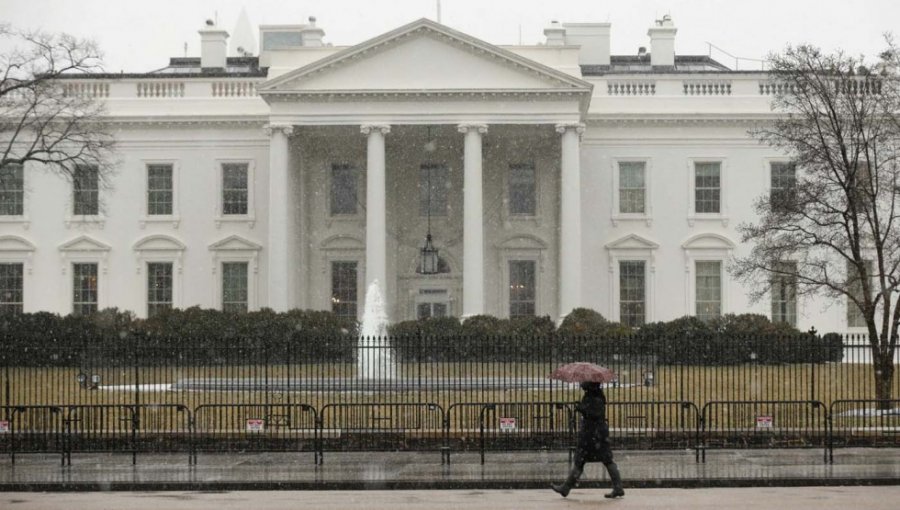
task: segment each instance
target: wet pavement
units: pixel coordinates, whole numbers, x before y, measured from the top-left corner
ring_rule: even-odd
[[[450,465],[442,464],[440,453],[423,453],[326,453],[323,465],[315,466],[312,454],[200,454],[197,465],[189,466],[187,454],[139,455],[134,466],[130,454],[72,454],[72,466],[61,467],[59,455],[18,455],[13,465],[8,456],[0,457],[0,491],[146,490],[159,491],[192,490],[328,490],[395,489],[546,489],[552,481],[562,480],[568,471],[568,455],[564,452],[489,453],[483,466],[479,454],[452,454]],[[849,448],[835,450],[834,464],[824,464],[822,450],[720,450],[707,452],[707,463],[696,463],[693,451],[616,451],[616,459],[624,476],[626,488],[683,488],[710,487],[900,485],[900,449],[873,449]],[[588,464],[580,487],[588,489],[609,487],[602,464]]]
[[[900,496],[900,487],[853,487],[725,488],[684,490],[680,489],[631,489],[623,499],[606,500],[599,490],[573,491],[566,500],[548,490],[422,490],[396,491],[309,491],[301,493],[289,491],[189,492],[134,492],[46,493],[0,493],[0,507],[20,510],[81,509],[177,510],[203,508],[253,510],[306,508],[320,510],[404,510],[409,509],[526,510],[607,508],[619,510],[634,509],[687,509],[696,510],[789,508],[793,510],[822,510],[858,508],[869,510],[895,510]]]

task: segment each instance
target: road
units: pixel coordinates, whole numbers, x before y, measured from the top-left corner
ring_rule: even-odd
[[[820,510],[857,508],[869,510],[896,510],[900,499],[900,486],[852,487],[678,489],[630,489],[625,498],[618,500],[605,500],[602,490],[574,490],[565,500],[549,490],[425,490],[395,491],[249,491],[227,492],[107,492],[85,493],[0,493],[0,508],[7,510],[79,509],[180,510],[184,509],[247,510],[285,509],[350,510],[462,509],[507,510],[557,510],[609,508],[618,510],[633,509],[744,509],[789,508],[793,510]]]

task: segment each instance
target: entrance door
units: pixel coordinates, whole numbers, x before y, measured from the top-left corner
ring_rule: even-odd
[[[420,289],[416,301],[416,315],[417,319],[447,317],[450,313],[450,306],[449,297],[447,289],[435,289]]]

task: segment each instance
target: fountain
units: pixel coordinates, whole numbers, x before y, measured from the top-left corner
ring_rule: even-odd
[[[393,359],[393,353],[389,344],[387,330],[388,320],[383,297],[376,279],[369,286],[366,293],[364,313],[360,328],[357,351],[357,377],[368,380],[389,380],[397,378],[396,365]]]

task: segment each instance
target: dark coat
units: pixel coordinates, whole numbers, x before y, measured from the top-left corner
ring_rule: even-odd
[[[581,415],[581,426],[577,446],[578,454],[583,455],[586,461],[612,462],[612,453],[608,439],[609,430],[606,418],[606,399],[602,389],[598,386],[587,389],[581,400],[575,407],[576,411]]]

